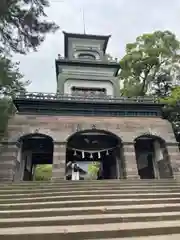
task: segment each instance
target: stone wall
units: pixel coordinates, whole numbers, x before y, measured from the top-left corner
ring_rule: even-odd
[[[53,161],[52,176],[52,180],[61,179],[65,179],[65,175],[66,161],[66,144],[64,143],[55,143],[54,146]]]
[[[176,179],[180,179],[180,154],[177,142],[176,144],[169,144],[167,145],[167,149],[170,160],[171,166],[173,173],[173,174]]]
[[[73,134],[78,131],[90,129],[94,128],[109,131],[119,136],[124,144],[124,149],[126,173],[125,172],[127,178],[138,178],[136,162],[133,141],[139,136],[149,133],[160,137],[165,140],[168,148],[170,161],[172,165],[174,176],[180,178],[180,159],[178,147],[173,133],[171,125],[168,121],[158,118],[149,118],[141,117],[143,118],[127,117],[87,117],[53,116],[31,115],[17,115],[12,119],[10,120],[9,125],[8,138],[3,141],[11,142],[11,144],[1,149],[0,164],[3,168],[0,172],[0,179],[13,179],[13,173],[12,166],[14,168],[17,151],[14,145],[21,136],[37,132],[51,136],[53,139],[55,144],[54,155],[54,163],[52,177],[53,179],[60,178],[64,178],[65,165],[66,145],[67,139]]]
[[[69,136],[70,136],[77,131],[85,130],[95,128],[109,131],[115,134],[120,137],[123,142],[133,142],[135,138],[146,133],[150,132],[151,134],[159,136],[163,139],[168,143],[176,143],[172,129],[171,124],[165,120],[158,118],[149,118],[141,117],[143,118],[127,117],[81,117],[77,116],[70,117],[56,116],[20,115],[16,115],[9,123],[9,135],[8,140],[12,142],[18,140],[22,136],[26,134],[33,133],[36,131],[39,131],[39,133],[46,134],[52,137],[55,142],[66,142]]]
[[[17,144],[11,143],[8,144],[6,143],[0,145],[0,182],[2,181],[6,181],[13,180],[15,175],[16,167],[18,167],[17,162],[17,155],[18,149],[16,145]]]

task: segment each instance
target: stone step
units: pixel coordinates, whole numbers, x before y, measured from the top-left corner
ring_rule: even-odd
[[[39,190],[34,192],[34,191],[27,192],[25,191],[19,191],[21,192],[15,191],[16,192],[9,191],[4,193],[4,192],[0,194],[0,199],[9,198],[11,199],[25,197],[35,197],[58,196],[56,195],[66,196],[64,195],[71,197],[79,195],[87,195],[91,196],[95,194],[102,194],[106,195],[115,194],[122,194],[127,195],[132,194],[137,196],[140,194],[159,194],[157,193],[164,194],[178,194],[180,193],[179,188],[177,189],[167,188],[169,189],[163,188],[165,189],[151,189],[153,190],[147,189],[137,189],[139,190],[133,189],[128,190],[114,189],[102,189],[97,190],[93,189],[89,190],[77,190],[67,191],[54,189],[57,191],[39,191]]]
[[[79,181],[75,182],[71,181],[64,181],[64,183],[55,183],[39,184],[35,184],[29,185],[25,184],[13,185],[14,184],[6,185],[0,185],[0,190],[8,189],[12,189],[12,188],[16,190],[23,189],[44,189],[42,188],[48,189],[53,187],[54,188],[64,188],[71,187],[69,188],[76,187],[89,187],[93,186],[100,187],[106,186],[107,187],[115,186],[124,187],[155,187],[153,186],[157,187],[176,186],[180,186],[180,182],[159,182],[161,183],[155,182],[143,182],[121,183],[121,181],[109,182],[98,181],[94,182],[89,182]]]
[[[26,209],[22,208],[17,210],[13,210],[10,208],[7,210],[1,210],[0,213],[1,219],[4,218],[18,218],[39,217],[50,217],[57,216],[80,215],[101,214],[119,214],[136,213],[137,215],[140,213],[152,213],[173,212],[180,212],[180,203],[173,203],[145,204],[147,205],[142,204],[138,204],[138,206],[135,202],[135,204],[127,205],[110,205],[88,206],[73,207],[49,208],[45,207],[47,206],[42,206],[36,209]]]
[[[180,234],[168,234],[166,235],[150,236],[146,236],[134,237],[116,238],[104,238],[102,239],[102,238],[98,240],[174,240],[180,239]],[[93,239],[89,239],[87,240],[91,240]]]
[[[22,186],[32,186],[49,185],[54,185],[54,184],[58,185],[65,184],[69,185],[78,184],[99,184],[110,183],[108,184],[115,183],[125,184],[126,185],[135,183],[138,184],[159,183],[157,184],[172,183],[177,183],[179,182],[175,179],[171,178],[170,179],[164,178],[166,179],[135,179],[131,180],[127,179],[118,179],[100,180],[91,180],[73,181],[61,180],[55,181],[57,180],[43,181],[24,181],[14,182],[10,182],[4,183],[6,182],[0,182],[0,187],[7,186],[11,186],[15,187]]]
[[[133,199],[142,199],[140,198],[149,199],[163,199],[171,197],[171,198],[175,199],[180,199],[180,193],[171,193],[171,195],[168,193],[162,193],[158,192],[154,193],[133,193],[126,194],[118,193],[111,193],[103,194],[100,192],[99,194],[95,194],[89,195],[90,194],[69,195],[60,193],[54,194],[56,195],[34,196],[27,197],[23,195],[21,195],[16,197],[16,199],[14,195],[6,196],[8,195],[4,195],[7,197],[5,198],[1,196],[0,203],[0,204],[4,204],[9,203],[7,204],[14,203],[29,203],[27,202],[36,203],[43,202],[60,201],[76,200],[77,201],[85,200],[87,201],[91,200],[106,199]]]
[[[33,193],[44,192],[63,191],[71,192],[72,191],[80,191],[84,190],[88,191],[93,190],[122,190],[129,191],[134,190],[132,191],[144,190],[148,191],[155,190],[164,190],[162,189],[171,190],[178,190],[180,193],[180,185],[176,186],[136,186],[127,186],[129,187],[121,186],[95,186],[91,185],[91,186],[79,186],[70,187],[68,188],[64,186],[59,188],[55,187],[47,188],[47,187],[36,189],[38,188],[24,189],[23,188],[17,189],[12,188],[10,189],[2,189],[0,190],[0,194],[11,193]]]
[[[10,185],[16,185],[23,184],[21,185],[32,184],[43,184],[52,183],[56,183],[73,182],[71,183],[80,182],[87,182],[85,183],[93,182],[93,183],[98,181],[95,179],[87,179],[79,181],[73,181],[61,179],[54,179],[56,180],[40,181],[27,181],[9,182],[1,182],[0,185],[5,185],[3,184]],[[97,180],[100,182],[122,182],[126,183],[139,182],[160,182],[158,183],[165,182],[176,182],[177,180],[178,179],[170,178],[163,178],[159,179],[111,179]]]
[[[62,216],[46,217],[42,217],[16,218],[5,218],[0,219],[0,228],[22,227],[35,226],[53,226],[74,225],[96,224],[118,223],[120,223],[125,222],[123,223],[132,222],[139,222],[158,221],[162,221],[179,220],[180,222],[180,212],[161,212],[157,213],[137,213],[130,213],[122,214],[124,213],[118,214],[109,214],[103,213],[99,214],[83,215],[72,215]]]
[[[0,204],[0,210],[19,210],[23,208],[24,209],[37,209],[40,207],[53,208],[74,207],[78,207],[82,206],[84,207],[89,206],[110,205],[120,205],[124,206],[134,204],[138,205],[145,204],[155,204],[162,203],[160,204],[171,203],[180,203],[180,198],[167,197],[165,198],[157,198],[153,197],[155,198],[148,198],[150,199],[145,198],[133,199],[135,198],[117,199],[103,199],[83,200],[70,200],[62,201],[36,202],[16,203],[8,203]]]
[[[171,183],[175,183],[179,181],[178,179],[170,178],[165,178],[163,179],[125,179],[109,179],[99,180],[93,179],[95,180],[87,179],[78,181],[74,181],[62,179],[58,180],[40,181],[28,181],[6,182],[0,182],[0,186],[7,185],[11,185],[15,186],[22,185],[35,185],[52,184],[64,184],[64,183],[68,184],[85,183],[93,183],[93,184],[98,182],[101,183],[114,183],[119,182],[125,184],[130,184],[135,182],[138,183],[163,183],[167,182]]]
[[[118,223],[100,224],[75,225],[53,226],[45,226],[41,227],[37,226],[32,227],[0,228],[0,239],[5,240],[5,239],[12,240],[18,239],[21,240],[27,239],[30,240],[35,240],[37,239],[42,240],[46,240],[50,238],[52,240],[59,240],[76,239],[80,240],[108,238],[126,237],[147,236],[154,236],[168,234],[175,234],[180,233],[180,221],[179,220],[175,221],[143,222]]]
[[[119,179],[114,181],[93,181],[87,182],[81,181],[75,182],[67,181],[44,183],[34,182],[36,183],[22,183],[16,184],[0,185],[0,239],[5,240],[46,240],[50,238],[53,240],[69,240],[76,239],[80,240],[97,239],[115,239],[116,238],[123,239],[131,237],[131,240],[142,237],[154,236],[168,234],[180,234],[180,184],[174,180],[168,181],[133,181],[121,182]]]

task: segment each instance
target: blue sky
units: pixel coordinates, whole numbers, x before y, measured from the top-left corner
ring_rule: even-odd
[[[56,22],[60,26],[60,30],[56,34],[47,36],[45,42],[39,47],[38,52],[32,53],[25,56],[15,55],[13,59],[20,61],[20,70],[24,75],[26,80],[30,80],[31,84],[28,88],[29,91],[46,92],[56,92],[56,87],[55,64],[55,59],[59,53],[63,55],[63,37],[62,30],[69,32],[83,33],[82,9],[84,7],[86,27],[86,32],[90,34],[97,34],[112,35],[107,50],[112,56],[120,58],[124,53],[126,43],[132,42],[139,35],[157,30],[169,30],[175,33],[180,40],[180,0],[174,0],[170,1],[166,0],[50,0],[51,6],[47,11],[48,18]]]

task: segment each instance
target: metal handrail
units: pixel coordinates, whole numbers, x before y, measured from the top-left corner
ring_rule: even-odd
[[[65,94],[53,93],[49,93],[31,92],[28,92],[24,93],[20,93],[17,95],[16,95],[15,99],[19,99],[36,100],[45,100],[60,101],[64,100],[65,101],[72,101],[99,102],[105,102],[124,103],[157,103],[159,102],[157,98],[149,97],[124,97],[104,96],[77,96]]]

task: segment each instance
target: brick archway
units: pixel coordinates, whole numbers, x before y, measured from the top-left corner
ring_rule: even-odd
[[[165,140],[160,137],[156,135],[148,134],[144,134],[139,136],[134,140],[134,143],[136,158],[137,165],[140,178],[172,178],[173,176],[172,170],[169,157]]]
[[[121,168],[120,164],[123,165],[123,155],[120,150],[122,147],[122,142],[120,138],[114,134],[110,132],[105,130],[93,129],[88,129],[81,131],[77,132],[70,136],[67,140],[66,159],[66,163],[69,168],[71,162],[76,162],[85,168],[85,164],[90,164],[90,162],[100,162],[101,168],[102,168],[101,177],[107,179],[120,178],[120,173],[119,169]],[[85,178],[87,173],[88,169],[82,169],[82,178]],[[70,171],[67,167],[66,173],[68,180],[70,177]]]
[[[15,179],[18,180],[25,181],[29,181],[33,180],[33,176],[35,172],[37,166],[42,165],[52,165],[53,163],[53,159],[54,143],[53,138],[49,136],[41,133],[30,133],[32,134],[28,134],[21,136],[18,140],[19,145],[18,158],[17,165],[15,175]],[[43,175],[42,178],[43,180]]]

